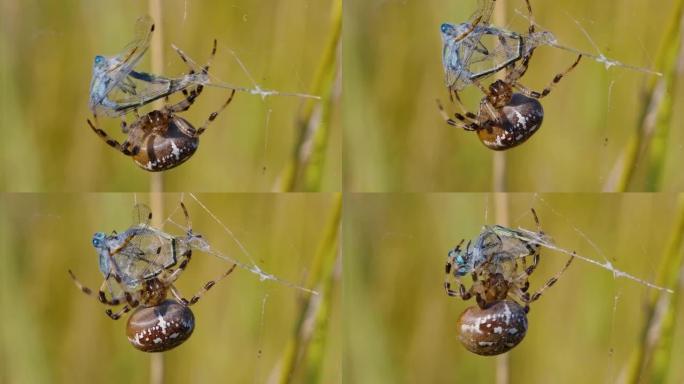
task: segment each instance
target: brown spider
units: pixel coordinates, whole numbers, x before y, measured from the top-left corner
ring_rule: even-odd
[[[188,213],[183,203],[181,203],[188,227],[187,236],[175,237],[158,229],[139,224],[135,225],[120,235],[114,234],[103,238],[96,235],[92,243],[100,253],[100,267],[105,279],[97,295],[79,281],[71,270],[68,271],[76,286],[85,294],[95,297],[104,305],[115,307],[124,304],[118,312],[108,309],[104,312],[112,319],[116,320],[133,309],[127,324],[127,336],[133,347],[146,352],[157,352],[171,349],[181,344],[190,337],[194,329],[194,316],[189,307],[197,303],[203,295],[217,283],[232,273],[236,266],[235,263],[217,279],[209,281],[190,299],[185,299],[174,284],[185,270],[191,259],[193,245],[202,236],[193,233]],[[160,264],[161,260],[173,257],[174,263]],[[156,250],[143,247],[142,244],[157,246]],[[110,297],[104,291],[105,286],[109,287]],[[166,299],[170,292],[174,299]],[[103,265],[108,266],[103,272]],[[180,262],[177,266],[176,257]]]
[[[540,245],[521,239],[526,238],[519,230],[496,225],[491,227],[486,226],[471,247],[469,242],[465,250],[461,250],[462,241],[455,249],[449,252],[446,267],[446,279],[444,285],[447,295],[468,300],[475,295],[478,306],[465,309],[458,322],[460,340],[469,351],[482,355],[494,355],[506,352],[523,340],[527,330],[527,319],[526,315],[529,311],[529,304],[539,299],[545,290],[554,285],[574,259],[574,255],[570,257],[562,269],[533,294],[529,294],[529,276],[535,271],[540,259]],[[538,230],[537,234],[540,239],[549,239],[542,230],[536,212],[532,211]],[[473,283],[468,290],[459,278],[467,274],[471,275]],[[452,289],[448,278],[453,274],[458,284],[458,291]],[[527,266],[525,259],[532,256],[532,264]]]
[[[555,76],[550,84],[540,92],[531,90],[518,82],[525,75],[531,58],[536,47],[525,48],[526,40],[524,36],[511,32],[511,36],[516,36],[520,42],[520,52],[527,52],[513,60],[503,68],[506,74],[504,79],[496,80],[486,88],[476,79],[471,80],[485,95],[481,100],[479,109],[477,114],[466,111],[455,89],[450,89],[451,100],[456,100],[462,112],[453,114],[456,120],[449,117],[438,99],[438,108],[443,118],[449,125],[465,129],[467,131],[476,131],[481,142],[487,147],[494,150],[506,150],[521,144],[531,137],[540,127],[543,119],[543,107],[538,100],[548,95],[556,84],[568,73],[577,66],[582,56],[578,55],[577,59],[569,68]],[[529,35],[533,34],[535,29],[530,2],[526,0],[530,18]]]
[[[199,144],[199,137],[232,100],[236,90],[232,90],[229,97],[217,111],[211,113],[203,125],[196,129],[192,124],[185,119],[176,115],[176,113],[188,110],[203,90],[203,85],[199,84],[189,90],[183,88],[182,93],[186,98],[177,104],[165,105],[161,110],[154,110],[143,116],[138,115],[136,120],[129,125],[122,121],[122,131],[128,134],[127,139],[121,144],[112,138],[103,130],[98,128],[97,115],[93,114],[95,122],[87,121],[93,131],[109,145],[127,156],[131,156],[137,165],[146,170],[155,172],[171,169],[181,164],[190,158],[195,152]],[[215,39],[209,62],[215,57],[217,43]],[[188,65],[188,60],[182,52],[174,47],[181,58]],[[203,73],[208,73],[209,63],[202,68]],[[190,74],[194,73],[191,69]]]

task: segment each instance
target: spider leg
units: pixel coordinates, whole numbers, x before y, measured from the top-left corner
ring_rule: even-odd
[[[467,290],[463,284],[459,282],[458,285],[458,291],[451,288],[451,284],[449,281],[445,281],[444,285],[447,295],[451,297],[459,297],[464,300],[468,300],[472,297],[473,293],[473,287]]]
[[[453,93],[455,97],[452,101],[452,103],[455,98],[456,103],[459,107],[462,113],[462,115],[476,123],[477,121],[477,115],[473,113],[468,111],[456,91],[453,92],[455,93]],[[461,119],[459,118],[459,120],[463,120]]]
[[[479,16],[472,24],[469,28],[469,29],[464,32],[455,38],[453,39],[457,42],[460,41],[466,37],[475,29],[477,25],[481,22],[482,16]]]
[[[224,103],[218,110],[211,113],[203,125],[198,128],[195,134],[195,138],[196,137],[202,134],[206,129],[210,123],[214,121],[218,114],[222,112],[228,105],[232,101],[236,91],[233,89],[229,97]]]
[[[563,72],[557,74],[549,85],[540,92],[528,89],[520,84],[516,83],[514,85],[521,93],[529,97],[539,99],[544,97],[548,95],[556,84],[560,82],[561,79],[576,67],[579,63],[582,56],[580,53],[577,58],[573,64],[567,69]]]
[[[208,281],[190,300],[181,297],[181,302],[188,306],[196,304],[204,294],[212,288],[215,284],[219,282],[225,278],[233,272],[237,265],[238,264],[234,264],[217,279]]]
[[[532,274],[538,265],[540,259],[540,255],[538,251],[533,251],[532,256],[533,254],[533,259],[532,264],[528,267],[525,268],[524,273],[528,276]]]
[[[102,286],[106,285],[106,279],[100,287],[97,298],[99,302],[106,305],[113,306],[119,306],[124,300],[128,303],[119,311],[114,314],[109,308],[105,312],[111,319],[116,320],[133,308],[138,307],[139,301],[133,299],[129,292],[124,291],[123,295],[109,299],[108,300]],[[84,285],[78,280],[73,272],[69,270],[69,274],[77,287],[84,293],[93,297],[95,296],[92,290]]]
[[[121,118],[121,129],[123,133],[127,134],[129,131],[129,130],[125,117],[125,115],[122,115]]]
[[[535,23],[531,5],[529,1],[530,0],[525,0],[528,12],[528,16],[530,24],[528,28],[529,35],[535,32]]]
[[[444,286],[446,294],[451,297],[455,297],[457,296],[461,297],[460,292],[460,291],[453,290],[451,287],[451,283],[448,281],[448,277],[446,280],[445,278]]]
[[[535,49],[533,47],[527,54],[523,56],[522,60],[519,66],[517,66],[513,63],[506,67],[506,76],[505,81],[508,83],[514,83],[525,75],[528,69],[530,60],[533,55]]]
[[[181,200],[180,205],[181,207],[183,212],[187,227],[189,232],[192,232],[192,223],[189,214],[185,205]]]
[[[470,290],[466,290],[466,289],[462,282],[455,275],[454,278],[458,284],[458,290],[453,290],[451,284],[450,279],[453,266],[451,257],[447,257],[447,262],[445,266],[445,273],[444,288],[447,295],[451,297],[459,297],[466,301],[472,297],[472,286]],[[460,240],[462,241],[455,247],[454,251],[459,252],[464,240]],[[474,279],[475,282],[475,276]]]
[[[540,221],[536,212],[533,207],[531,210],[537,229],[539,233],[543,233],[541,229],[541,226]]]
[[[217,50],[217,41],[215,38],[213,41],[213,47],[210,55],[208,59],[206,64],[202,68],[202,73],[206,74],[207,73],[214,58]],[[174,49],[181,59],[190,69],[190,74],[194,74],[194,67],[191,65],[189,60],[185,54],[177,48],[175,46]]]
[[[175,105],[165,106],[165,110],[169,112],[174,113],[185,111],[193,104],[196,98],[200,95],[203,90],[203,84],[199,84],[189,92],[185,89],[182,90],[185,99]],[[213,47],[210,56],[206,63],[202,68],[202,73],[207,74],[211,64],[215,56],[217,48],[217,40],[214,38]],[[177,48],[174,47],[177,53],[185,64],[190,68],[189,74],[191,75],[195,73],[194,68],[185,54]]]
[[[135,308],[139,304],[139,300],[133,300],[129,292],[124,291],[124,294],[118,297],[112,297],[111,299],[107,299],[105,294],[103,288],[107,280],[105,280],[100,287],[97,299],[103,304],[111,306],[119,306],[124,298],[128,303],[122,309],[115,313],[111,309],[107,309],[105,312],[111,319],[116,320],[120,318],[124,314],[130,311],[131,308]],[[71,270],[68,270],[69,274],[76,285],[82,292],[90,296],[94,296],[94,295],[91,289],[85,286],[79,281]]]
[[[183,90],[183,93],[186,97],[181,101],[175,104],[171,105],[164,106],[164,111],[171,113],[176,113],[185,111],[189,109],[195,101],[198,96],[202,93],[203,89],[203,85],[198,85],[189,92],[187,90]]]
[[[490,120],[498,121],[500,117],[495,108],[490,101],[490,96],[491,94],[488,89],[481,84],[478,80],[474,79],[473,78],[472,83],[477,86],[486,97],[483,98],[480,104],[480,111],[477,115],[482,115],[482,108],[483,106],[488,115]]]
[[[123,292],[123,296],[125,299],[126,303],[132,307],[136,307],[139,303],[137,299],[134,299],[130,292],[126,290],[127,287],[123,285],[122,279],[120,277],[116,272],[114,272],[107,276],[105,280],[101,286],[99,293],[100,299],[105,298],[105,294],[103,290],[102,291],[102,286],[106,284],[110,277],[113,277],[115,281],[119,286]],[[111,293],[111,287],[110,290]]]
[[[125,305],[119,311],[115,312],[109,309],[108,308],[105,312],[110,318],[114,320],[118,320],[121,316],[127,313],[138,305],[136,300],[136,305],[131,307],[128,306],[130,305]]]
[[[514,286],[509,290],[508,295],[512,297],[515,300],[524,304],[523,310],[524,308],[525,313],[529,313],[530,308],[529,303],[530,299],[529,298],[529,294],[520,287]]]
[[[465,116],[459,113],[455,113],[454,117],[460,121],[457,121],[449,117],[441,103],[437,98],[437,103],[438,109],[442,117],[448,125],[463,129],[467,131],[474,131],[480,128],[479,124],[473,121],[476,116],[473,114],[468,112]]]
[[[544,291],[554,285],[563,273],[565,272],[574,259],[575,253],[574,251],[568,260],[561,270],[548,280],[541,288],[531,295],[530,295],[528,300],[525,302],[528,304],[537,300],[540,298]]]
[[[79,290],[80,290],[85,294],[89,296],[94,297],[103,304],[111,306],[119,306],[125,298],[124,294],[118,297],[112,297],[111,299],[107,299],[103,290],[104,281],[99,290],[99,294],[95,295],[92,289],[82,284],[71,270],[67,270],[72,280]]]
[[[445,267],[445,275],[444,286],[446,294],[451,297],[460,296],[460,291],[456,291],[451,288],[451,284],[449,280],[451,276],[452,266],[452,258],[448,256],[447,261]],[[462,241],[455,247],[454,252],[460,252],[460,246],[463,244],[464,240],[460,240]],[[462,286],[462,285],[459,281],[459,285]],[[465,289],[463,286],[463,290]]]
[[[134,145],[132,149],[129,149],[130,145],[127,140],[122,144],[112,138],[103,130],[99,128],[88,119],[87,121],[92,130],[104,141],[110,146],[119,151],[125,155],[129,156],[133,156],[139,152],[139,147]]]
[[[182,272],[184,271],[191,260],[192,256],[192,251],[193,250],[189,249],[180,256],[184,259],[183,260],[176,269],[174,269],[172,273],[169,276],[168,281],[172,282],[176,281]]]
[[[122,245],[114,250],[110,250],[108,253],[109,262],[112,267],[102,284],[101,284],[98,297],[100,301],[106,304],[107,299],[103,287],[109,282],[110,278],[113,278],[120,288],[127,303],[132,307],[136,307],[139,303],[137,299],[134,299],[130,292],[128,292],[127,288],[123,283],[121,278],[119,275],[121,272],[113,256],[115,254],[126,247],[129,242],[136,236],[136,232],[131,232],[122,243]],[[121,298],[115,298],[118,304]],[[111,293],[111,286],[110,291]]]

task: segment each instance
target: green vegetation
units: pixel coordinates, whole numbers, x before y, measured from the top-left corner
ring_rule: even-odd
[[[148,173],[136,167],[133,162],[105,145],[88,127],[86,120],[90,115],[87,103],[93,57],[97,54],[115,55],[132,39],[135,20],[148,12],[147,2],[130,2],[127,7],[106,3],[84,3],[68,0],[54,4],[3,3],[0,39],[3,112],[2,123],[8,134],[2,141],[2,175],[0,189],[10,191],[139,191],[148,189]],[[163,35],[164,73],[172,77],[188,71],[170,46],[175,43],[200,64],[209,56],[213,38],[218,39],[218,52],[210,71],[223,81],[246,87],[254,85],[230,52],[234,50],[261,88],[288,92],[321,92],[323,108],[328,111],[333,76],[325,76],[321,81],[314,78],[325,60],[330,68],[336,67],[336,49],[330,61],[330,41],[335,32],[331,18],[335,2],[298,0],[259,2],[240,0],[228,2],[209,2],[164,0],[163,20],[156,20]],[[301,108],[311,109],[311,103],[297,97],[275,96],[262,100],[260,96],[238,93],[235,99],[201,138],[199,150],[188,163],[165,173],[165,191],[268,191],[281,188],[282,179],[298,146],[302,122]],[[297,183],[290,189],[332,191],[341,190],[341,135],[337,126],[332,125],[329,111],[306,128],[317,133],[321,124],[324,137],[316,137],[314,157],[315,171],[307,168],[307,183]],[[206,88],[193,107],[181,115],[198,126],[227,98],[228,89]],[[124,139],[118,119],[101,118],[100,122],[110,134],[120,140]],[[139,67],[150,71],[150,59],[145,57]]]
[[[486,149],[473,133],[447,126],[437,111],[435,99],[440,98],[454,113],[458,109],[450,103],[443,81],[439,26],[443,21],[462,22],[475,10],[476,2],[440,0],[411,1],[350,0],[345,3],[343,51],[345,144],[345,189],[352,191],[489,191],[493,183],[492,151]],[[586,57],[543,101],[545,115],[542,127],[527,143],[506,152],[506,189],[512,191],[587,191],[616,190],[614,168],[625,171],[625,165],[619,162],[632,144],[634,132],[642,129],[642,119],[655,76],[616,67],[609,68]],[[659,114],[653,144],[648,140],[640,141],[648,151],[628,166],[635,180],[623,189],[633,190],[680,191],[684,188],[684,175],[679,168],[684,161],[684,131],[678,128],[684,125],[681,108],[684,83],[675,81],[681,74],[681,64],[677,64],[681,29],[673,29],[674,19],[681,19],[680,0],[665,1],[656,6],[644,0],[608,1],[531,1],[537,23],[554,33],[561,44],[599,54],[575,23],[575,18],[585,28],[602,53],[611,59],[664,72],[666,81],[665,94],[657,108]],[[541,89],[576,58],[572,53],[548,47],[537,48],[522,83],[534,89]],[[513,10],[526,13],[523,0],[506,0],[507,28],[523,32],[527,30],[527,21]],[[463,93],[465,104],[476,113],[482,93],[471,89]]]
[[[345,251],[343,312],[345,316],[344,324],[345,378],[348,382],[373,383],[476,383],[493,382],[496,372],[496,359],[477,356],[466,351],[457,340],[456,321],[462,310],[476,303],[448,297],[443,288],[444,268],[447,252],[461,240],[475,237],[484,223],[495,223],[494,196],[485,194],[429,195],[353,195],[345,200],[343,246]],[[528,332],[523,342],[510,352],[510,378],[512,383],[546,382],[563,383],[614,383],[630,372],[634,352],[641,346],[644,324],[651,319],[645,301],[657,292],[633,281],[614,277],[610,271],[576,260],[558,282],[530,307]],[[681,235],[682,215],[680,197],[668,194],[605,194],[553,194],[549,195],[513,194],[509,196],[509,226],[536,229],[529,210],[533,206],[538,214],[544,231],[561,247],[602,262],[608,260],[618,269],[649,281],[656,281],[674,288],[681,266],[676,264],[682,257]],[[665,294],[671,301],[659,347],[670,360],[655,356],[654,366],[665,364],[632,382],[680,383],[684,377],[684,368],[678,363],[684,352],[681,295]],[[543,249],[541,261],[530,280],[532,290],[537,289],[563,266],[568,255]],[[661,264],[668,270],[661,279]],[[593,242],[601,251],[595,250],[589,241]]]
[[[130,194],[57,194],[53,195],[7,195],[0,199],[0,237],[2,241],[0,264],[0,301],[3,317],[0,328],[0,383],[94,383],[148,383],[150,356],[131,347],[125,336],[126,319],[113,321],[104,315],[105,306],[78,291],[66,273],[70,267],[87,286],[97,289],[102,280],[97,265],[97,256],[90,242],[93,232],[126,229],[130,224],[134,196]],[[229,195],[201,194],[197,197],[229,227],[262,269],[290,282],[323,291],[315,300],[324,305],[326,322],[316,328],[315,338],[327,341],[315,347],[316,357],[305,365],[306,371],[292,377],[291,383],[308,382],[301,379],[314,370],[319,382],[339,383],[341,354],[340,313],[338,286],[340,275],[330,273],[330,248],[337,242],[334,229],[339,226],[339,198],[329,194],[253,195]],[[267,383],[279,376],[281,363],[304,312],[304,304],[311,295],[275,282],[260,282],[258,276],[238,268],[229,278],[219,283],[192,308],[196,318],[196,331],[186,343],[165,354],[166,383],[216,382]],[[218,250],[247,263],[248,259],[220,226],[186,194],[185,199],[195,231],[201,234]],[[219,275],[231,265],[208,254],[195,251],[191,262],[179,281],[178,287],[187,296],[194,294],[205,282]],[[164,211],[171,214],[178,206],[179,194],[165,194]],[[174,221],[183,223],[182,212],[175,210]],[[148,195],[137,195],[138,201],[148,202]],[[173,233],[179,232],[172,224],[164,228]],[[328,228],[320,224],[329,218]]]

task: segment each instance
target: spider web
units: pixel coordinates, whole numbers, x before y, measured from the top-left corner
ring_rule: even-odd
[[[201,201],[193,193],[189,193],[190,198],[211,217],[237,246],[240,250],[242,254],[247,260],[247,262],[240,261],[238,258],[216,249],[203,237],[196,238],[191,241],[191,247],[200,251],[211,255],[226,262],[237,265],[240,268],[257,276],[260,281],[269,281],[311,294],[318,295],[317,291],[296,284],[286,280],[266,271],[258,266],[251,254],[241,241],[237,238],[231,229],[225,224]],[[175,221],[173,217],[179,213],[180,208],[178,205],[167,217],[164,222],[172,225],[186,232],[191,229]],[[185,198],[185,194],[181,194],[180,202],[184,202]],[[200,229],[196,234],[202,234]]]
[[[572,223],[568,217],[557,210],[541,196],[535,193],[533,199],[530,203],[530,207],[534,206],[536,200],[550,212],[564,222],[566,226],[572,229],[582,241],[589,245],[598,258],[594,258],[578,253],[571,249],[555,243],[549,238],[542,237],[534,231],[519,226],[515,228],[523,235],[514,236],[521,240],[532,243],[561,254],[571,256],[590,265],[609,271],[615,281],[622,279],[635,283],[650,289],[674,295],[674,290],[667,287],[660,286],[648,280],[629,273],[617,268],[609,259],[605,253],[587,233]],[[608,354],[610,363],[607,372],[610,382],[614,382],[625,373],[626,364],[615,360],[616,328],[616,322],[618,307],[623,294],[621,289],[617,285],[614,289],[611,312]],[[512,221],[517,223],[526,217],[531,215],[528,209]],[[489,203],[488,198],[485,198],[485,208]],[[487,216],[487,209],[485,209],[485,220]]]
[[[582,231],[566,220],[567,224],[588,244],[592,247],[595,251],[603,260],[603,262],[597,260],[590,257],[579,254],[572,250],[564,248],[555,244],[551,241],[539,235],[534,231],[520,227],[516,228],[524,234],[522,235],[516,235],[515,237],[524,241],[540,245],[545,248],[571,256],[590,264],[610,271],[615,279],[624,278],[653,289],[670,293],[675,293],[672,289],[660,286],[638,277],[618,269],[614,266],[594,241]],[[549,208],[551,212],[560,217],[564,217],[552,208],[543,198],[536,196],[541,202]]]
[[[274,96],[290,96],[302,98],[307,98],[321,100],[320,96],[294,92],[285,92],[269,89],[262,88],[255,80],[242,61],[238,56],[234,50],[222,44],[219,44],[228,50],[253,85],[250,87],[239,86],[223,81],[211,72],[202,77],[197,78],[190,75],[185,75],[189,82],[215,87],[229,89],[254,95],[259,95],[264,100],[269,97]],[[197,63],[184,52],[174,44],[171,44],[174,49],[183,53],[193,70],[198,73],[202,72],[202,66]]]
[[[163,229],[168,226],[174,227],[186,234],[191,228],[194,234],[202,237],[194,238],[190,243],[190,247],[194,250],[213,256],[224,262],[237,265],[238,268],[256,276],[261,283],[270,281],[280,286],[284,286],[320,298],[319,292],[291,282],[272,273],[258,266],[254,256],[249,250],[245,243],[238,238],[235,233],[211,208],[192,193],[181,193],[174,208],[166,217],[161,224]],[[265,377],[278,371],[270,368],[262,357],[266,343],[266,329],[268,306],[273,286],[261,284],[263,291],[257,295],[261,295],[258,318],[258,325],[255,330],[254,346],[250,348],[256,361],[253,365],[252,372],[252,382],[266,382]],[[223,251],[211,245],[210,240],[204,237],[203,228],[197,228],[192,224],[196,209],[192,209],[188,202],[193,203],[192,207],[199,207],[221,230],[239,250],[239,255],[233,255]],[[185,218],[179,203],[184,203],[189,212],[189,221],[188,226],[181,224]],[[134,197],[134,203],[138,204],[137,193]],[[216,241],[220,239],[212,239]]]
[[[581,55],[604,65],[607,70],[613,67],[620,67],[630,70],[658,76],[662,76],[662,73],[646,68],[624,63],[620,61],[606,57],[587,31],[578,20],[568,14],[568,17],[572,19],[575,24],[596,51],[596,54],[589,53],[578,49],[560,44],[555,35],[548,29],[533,21],[534,25],[543,30],[535,32],[533,36],[528,36],[528,40],[529,48],[534,48],[545,45],[570,52]],[[529,16],[516,9],[515,11],[517,15],[529,21]]]

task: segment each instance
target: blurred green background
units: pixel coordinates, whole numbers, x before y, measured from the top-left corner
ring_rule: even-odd
[[[8,191],[139,191],[148,189],[149,174],[135,166],[133,161],[110,148],[90,130],[85,121],[89,117],[88,94],[94,55],[117,55],[132,38],[136,18],[148,13],[148,2],[128,0],[117,2],[67,0],[59,2],[1,0],[0,5],[0,61],[2,125],[6,135],[2,141],[1,189]],[[229,51],[234,50],[261,88],[283,91],[310,93],[330,39],[332,1],[278,0],[259,2],[247,0],[213,1],[163,0],[162,7],[163,20],[155,20],[163,31],[164,75],[175,76],[188,72],[170,45],[175,43],[200,64],[209,56],[213,38],[219,39],[218,52],[210,72],[222,80],[239,86],[254,87]],[[297,150],[304,99],[276,95],[263,101],[260,96],[238,93],[235,99],[202,136],[199,150],[188,163],[165,173],[166,191],[270,191],[276,187]],[[334,108],[324,125],[333,125],[319,155],[322,169],[318,190],[335,191],[341,189],[341,136],[336,117],[338,109]],[[206,88],[193,107],[181,115],[198,126],[228,97],[227,89]],[[120,142],[124,139],[118,119],[101,118],[99,123]],[[150,70],[149,52],[136,69]],[[321,123],[316,121],[308,130],[317,130]]]
[[[103,279],[97,267],[97,256],[91,245],[92,234],[97,231],[124,230],[131,225],[134,196],[130,194],[63,194],[41,195],[7,194],[0,196],[0,303],[0,383],[148,383],[150,355],[134,349],[125,337],[126,318],[114,322],[104,314],[105,307],[96,300],[81,293],[73,284],[67,273],[70,268],[84,284],[96,290]],[[196,318],[195,334],[182,345],[165,353],[167,383],[211,382],[262,383],[284,382],[278,373],[309,294],[275,282],[260,282],[258,276],[239,268],[203,297],[192,309]],[[326,234],[326,222],[333,214],[336,197],[330,194],[246,195],[205,194],[197,196],[234,234],[249,252],[260,268],[292,283],[314,288],[308,281],[313,273],[315,255]],[[337,273],[329,295],[317,296],[330,301],[327,326],[316,342],[319,365],[307,369],[320,370],[320,383],[335,383],[341,381],[340,296]],[[203,235],[214,248],[245,263],[249,261],[229,235],[189,196],[184,195],[195,232]],[[195,251],[192,261],[176,285],[187,297],[195,293],[205,282],[219,275],[231,265],[211,255]],[[178,207],[179,194],[165,194],[164,199],[165,212],[169,214]],[[307,382],[300,365],[291,378],[292,382]],[[181,211],[176,210],[173,220],[184,224]],[[181,235],[176,227],[169,225],[164,230]],[[147,195],[137,195],[138,202],[148,202]]]
[[[484,194],[412,194],[382,195],[367,194],[347,196],[344,202],[344,271],[343,290],[345,381],[352,383],[494,383],[496,358],[476,356],[466,351],[457,339],[456,322],[460,313],[475,302],[448,297],[443,289],[446,254],[462,239],[471,239],[478,235],[482,225],[495,223],[494,195]],[[528,332],[525,339],[510,352],[510,378],[512,383],[616,383],[639,343],[649,297],[655,291],[630,280],[614,278],[610,272],[577,259],[556,284],[530,307]],[[604,257],[591,246],[590,240],[616,268],[646,280],[655,280],[671,232],[676,225],[677,197],[669,194],[554,194],[550,195],[508,194],[510,226],[536,229],[529,208],[536,208],[543,229],[560,246],[604,263]],[[680,309],[676,313],[670,363],[664,383],[684,383],[684,368],[681,364],[684,349],[683,300],[679,294],[676,304]],[[530,279],[531,290],[537,289],[561,268],[568,258],[565,254],[542,249],[540,265]],[[657,382],[644,375],[639,383]],[[681,257],[683,250],[680,246],[675,253]]]
[[[492,152],[481,144],[474,133],[448,126],[438,113],[435,99],[440,98],[452,113],[457,107],[450,104],[444,83],[439,27],[442,22],[460,23],[466,20],[476,9],[476,0],[346,0],[345,5],[343,58],[344,78],[344,188],[350,191],[492,191]],[[621,153],[630,149],[630,142],[640,123],[653,76],[616,67],[607,70],[603,65],[587,58],[543,100],[545,115],[542,128],[525,144],[506,152],[508,174],[506,191],[602,191]],[[561,43],[596,55],[596,51],[572,19],[578,20],[607,57],[629,64],[665,71],[682,52],[656,69],[659,47],[667,43],[681,50],[680,32],[669,33],[670,21],[681,19],[681,0],[665,0],[655,3],[643,0],[573,1],[531,1],[537,23],[554,33]],[[633,181],[627,189],[641,191],[649,190],[680,191],[684,189],[684,175],[678,167],[684,162],[683,99],[684,83],[674,84],[675,76],[668,78],[674,88],[668,89],[663,104],[671,108],[670,130],[654,149],[661,156],[655,161],[662,174],[658,186],[647,186],[645,179],[651,163],[637,160]],[[536,50],[522,84],[540,90],[572,63],[576,55],[549,47],[542,47]],[[497,0],[495,10],[504,13],[507,29],[525,32],[529,23],[514,11],[527,12],[523,0]],[[462,95],[469,110],[476,112],[482,93],[471,89]]]

